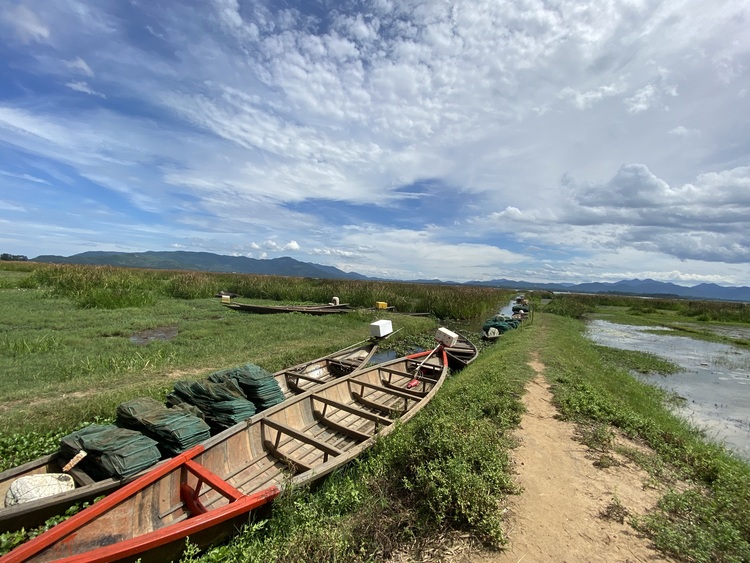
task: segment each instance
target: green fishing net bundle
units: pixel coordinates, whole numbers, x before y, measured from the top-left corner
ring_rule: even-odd
[[[109,478],[123,479],[131,476],[155,464],[161,457],[156,441],[137,431],[112,425],[101,425],[93,424],[61,438],[60,453],[66,460],[72,458],[82,450],[87,454],[79,463],[80,468],[87,472],[93,479],[98,480]]]
[[[207,379],[216,382],[225,382],[229,380],[234,380],[247,398],[255,404],[257,411],[262,411],[283,401],[285,397],[278,383],[273,374],[254,364],[249,363],[244,365],[212,373]]]
[[[210,434],[210,427],[205,421],[184,409],[168,408],[157,400],[150,398],[137,398],[118,405],[116,412],[116,422],[118,426],[138,431],[158,442],[158,446],[166,457],[174,456],[209,438]]]
[[[255,405],[247,399],[237,383],[231,380],[219,383],[205,380],[191,382],[185,381],[179,381],[175,383],[173,391],[167,395],[167,402],[171,405],[178,405],[183,402],[196,406],[203,412],[206,421],[215,431],[227,428],[252,416],[256,411]]]

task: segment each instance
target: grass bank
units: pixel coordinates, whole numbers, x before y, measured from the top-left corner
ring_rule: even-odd
[[[509,332],[496,344],[485,349],[477,360],[461,372],[450,377],[430,404],[407,424],[399,427],[353,464],[327,479],[315,490],[296,490],[274,502],[270,517],[255,520],[240,537],[201,556],[187,556],[184,561],[240,562],[249,561],[362,561],[383,560],[408,547],[415,551],[440,544],[438,539],[454,531],[466,533],[489,545],[500,546],[505,542],[500,504],[507,495],[517,492],[512,480],[509,452],[514,445],[509,432],[519,424],[523,409],[520,399],[525,385],[533,373],[525,360],[529,356],[536,328],[532,325],[522,330]]]
[[[580,424],[584,441],[606,461],[607,452],[612,446],[612,432],[616,430],[649,446],[654,454],[646,455],[638,451],[625,449],[621,452],[649,471],[652,478],[670,487],[655,510],[644,517],[630,520],[633,526],[650,537],[658,548],[682,560],[701,562],[735,562],[750,561],[750,466],[730,455],[720,446],[707,441],[699,430],[670,412],[668,394],[657,388],[639,382],[628,373],[633,369],[646,373],[662,370],[648,355],[629,353],[593,345],[583,335],[583,322],[574,319],[542,314],[536,317],[539,355],[547,367],[546,374],[552,384],[555,401],[563,416]]]

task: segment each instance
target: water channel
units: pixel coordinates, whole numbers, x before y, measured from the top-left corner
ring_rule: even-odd
[[[663,334],[654,333],[654,327],[623,325],[595,319],[587,324],[587,336],[595,343],[609,347],[650,353],[670,361],[680,367],[682,371],[667,376],[634,374],[639,380],[670,390],[686,400],[683,406],[677,408],[676,413],[686,418],[697,427],[705,431],[708,438],[723,444],[740,457],[750,462],[750,351],[726,344],[698,340],[685,336],[677,336],[668,329],[659,329]]]

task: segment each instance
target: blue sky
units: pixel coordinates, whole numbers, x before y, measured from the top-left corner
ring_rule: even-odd
[[[415,0],[311,1],[6,0],[0,4],[0,251],[29,256],[105,251],[190,250],[262,258],[286,256],[370,275],[401,279],[436,278],[460,281],[502,278],[574,283],[647,277],[682,284],[750,285],[750,5],[750,1],[638,0],[584,2],[580,0],[466,1]]]

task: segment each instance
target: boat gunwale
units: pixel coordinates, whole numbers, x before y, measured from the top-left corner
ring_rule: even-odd
[[[229,428],[185,452],[163,462],[91,506],[29,541],[17,547],[0,559],[0,563],[20,563],[41,553],[48,548],[61,541],[106,512],[127,501],[134,495],[168,474],[191,463],[203,468],[194,458],[220,443],[275,413],[282,411],[301,401],[314,399],[315,394],[337,385],[348,384],[350,379],[383,367],[425,357],[426,362],[438,349],[442,356],[439,377],[431,381],[434,385],[425,396],[415,401],[415,405],[393,421],[406,423],[429,402],[445,380],[448,372],[448,357],[442,345],[434,349],[412,354],[379,364],[375,364],[322,384],[271,407]],[[311,482],[324,476],[353,459],[376,441],[391,433],[397,424],[391,424],[380,428],[374,435],[341,454],[288,479],[281,487],[274,485],[240,497],[223,506],[156,530],[106,546],[61,559],[60,562],[74,562],[114,561],[126,557],[130,557],[165,545],[249,511],[271,500],[286,488]]]
[[[49,508],[49,511],[57,510],[61,512],[76,502],[91,500],[103,494],[109,494],[130,483],[175,457],[162,460],[131,477],[124,479],[109,478],[93,482],[59,494],[8,507],[0,507],[0,533],[16,531],[20,527],[11,525],[19,519],[38,511],[44,513],[50,506],[59,508]],[[318,363],[321,368],[327,367],[328,361],[350,354],[358,349],[369,349],[367,354],[358,367],[342,377],[346,377],[356,372],[367,368],[370,361],[377,352],[380,342],[389,336],[378,338],[372,337],[312,360],[301,362],[272,374],[277,381],[284,379],[286,370],[303,370]],[[60,452],[54,452],[0,472],[0,480],[6,481],[26,475],[54,460]],[[214,435],[199,444],[208,447],[212,446],[217,438],[243,429],[244,425],[270,409],[266,409]],[[317,389],[319,384],[301,392],[296,392],[290,389],[291,394],[281,404],[313,389]],[[320,386],[329,382],[321,381]],[[334,377],[329,381],[334,381],[338,378]]]

